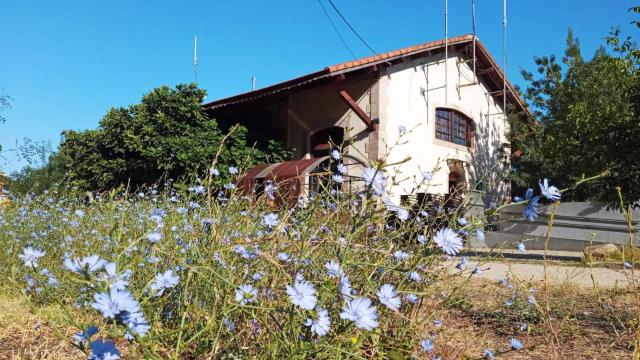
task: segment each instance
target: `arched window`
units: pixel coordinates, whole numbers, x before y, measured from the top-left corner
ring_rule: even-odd
[[[435,125],[436,129],[436,138],[442,140],[469,147],[471,147],[474,135],[474,126],[473,121],[466,116],[459,112],[451,109],[443,108],[437,108]]]

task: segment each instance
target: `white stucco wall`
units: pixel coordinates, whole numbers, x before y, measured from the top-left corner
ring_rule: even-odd
[[[421,171],[434,169],[439,166],[440,170],[434,173],[434,178],[428,190],[429,193],[448,193],[448,183],[449,169],[446,159],[455,159],[463,161],[467,184],[472,188],[478,180],[482,178],[485,189],[495,197],[503,196],[508,191],[508,184],[502,182],[502,177],[504,164],[499,161],[501,144],[507,143],[506,132],[507,125],[502,113],[502,98],[486,95],[491,91],[481,79],[478,85],[462,87],[458,90],[457,85],[473,83],[473,73],[469,64],[462,64],[458,67],[457,62],[462,60],[455,51],[449,51],[448,65],[448,96],[445,100],[445,88],[438,88],[445,85],[445,69],[444,54],[439,54],[429,58],[422,58],[389,67],[386,74],[380,82],[380,118],[382,129],[379,153],[381,157],[398,141],[399,135],[398,129],[400,125],[407,127],[407,133],[401,140],[407,144],[400,145],[391,150],[386,163],[394,163],[410,157],[409,161],[388,171],[400,183],[391,189],[393,196],[396,200],[402,195],[410,192],[421,177]],[[439,107],[447,107],[460,111],[474,121],[476,130],[475,146],[471,148],[440,140],[435,138],[435,110]],[[423,93],[422,89],[434,89]]]

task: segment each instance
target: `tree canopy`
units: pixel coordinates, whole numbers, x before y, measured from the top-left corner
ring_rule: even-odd
[[[97,129],[82,131],[65,130],[59,151],[51,156],[49,164],[38,171],[28,171],[22,175],[23,182],[40,178],[41,182],[47,179],[45,172],[56,177],[61,175],[66,183],[81,190],[103,190],[123,185],[133,188],[141,185],[154,183],[163,178],[180,181],[205,176],[211,162],[228,130],[219,126],[215,119],[210,119],[200,106],[206,92],[193,84],[180,84],[172,88],[164,86],[152,90],[143,96],[140,102],[127,107],[111,108],[100,121]],[[249,145],[246,140],[247,128],[239,126],[227,140],[222,148],[219,160],[220,166],[248,166],[255,163],[282,159],[290,156],[290,152],[276,142],[265,139]]]
[[[589,177],[608,170],[608,175],[569,192],[564,197],[568,200],[618,202],[615,187],[620,186],[626,201],[633,203],[640,201],[640,148],[637,143],[640,138],[640,52],[631,38],[620,39],[620,30],[614,30],[607,39],[606,45],[600,48],[590,60],[585,60],[581,54],[579,42],[569,30],[565,52],[560,62],[554,55],[534,59],[538,69],[535,74],[525,71],[521,72],[529,84],[524,95],[534,113],[533,121],[528,123],[511,117],[511,139],[523,155],[513,160],[513,178],[516,191],[536,183],[545,177],[562,187],[567,187],[583,176]]]

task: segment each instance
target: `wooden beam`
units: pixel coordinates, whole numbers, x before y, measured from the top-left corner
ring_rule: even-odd
[[[345,102],[364,123],[367,127],[367,129],[372,131],[375,130],[375,126],[373,122],[367,114],[362,110],[354,99],[350,96],[346,90],[339,90],[339,95]]]

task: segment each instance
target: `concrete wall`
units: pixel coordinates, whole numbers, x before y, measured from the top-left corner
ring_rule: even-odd
[[[480,79],[479,84],[458,88],[457,85],[473,83],[473,72],[468,64],[456,64],[463,59],[452,49],[447,60],[448,72],[447,100],[445,98],[445,88],[435,89],[445,84],[445,68],[444,53],[426,58],[422,58],[391,66],[380,81],[380,89],[379,110],[381,126],[381,140],[378,152],[382,156],[391,150],[387,163],[400,161],[408,157],[412,158],[392,172],[397,174],[396,179],[401,183],[392,189],[394,199],[410,191],[420,179],[420,171],[440,168],[434,174],[434,181],[427,191],[431,193],[447,193],[450,167],[446,160],[453,159],[462,161],[468,188],[473,188],[478,181],[482,180],[488,199],[501,197],[508,193],[508,184],[502,181],[504,172],[508,165],[509,148],[501,154],[501,145],[508,142],[506,136],[507,124],[502,115],[502,101],[487,94],[492,90]],[[435,108],[446,107],[460,111],[474,121],[476,129],[476,137],[474,146],[470,148],[435,138]],[[398,140],[399,134],[397,129],[401,125],[413,131],[402,139],[407,143],[391,149]],[[434,89],[424,93],[422,89]]]
[[[561,203],[555,215],[549,243],[549,249],[554,250],[582,251],[585,246],[609,243],[620,245],[629,244],[629,235],[627,221],[619,211],[607,210],[605,204],[586,202],[570,202],[568,203]],[[501,214],[499,221],[499,231],[487,233],[485,244],[474,244],[478,246],[496,247],[494,246],[516,247],[519,241],[524,241],[528,249],[543,249],[548,229],[549,216],[552,210],[552,205],[541,208],[544,210],[535,222],[524,220],[521,215],[522,206],[514,206],[506,208]],[[635,210],[632,215],[634,228],[637,229],[640,222],[640,210]]]

